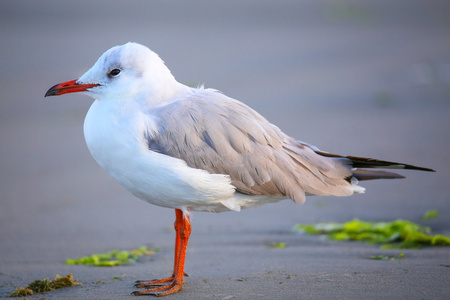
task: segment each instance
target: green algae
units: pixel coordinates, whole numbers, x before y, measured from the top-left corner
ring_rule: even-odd
[[[378,260],[386,260],[395,261],[399,259],[401,259],[405,257],[405,255],[404,253],[400,253],[397,257],[390,257],[386,255],[383,255],[371,256],[371,259]]]
[[[32,295],[37,293],[41,293],[50,291],[61,288],[81,285],[77,281],[79,280],[74,279],[72,273],[64,277],[57,275],[54,280],[50,280],[47,278],[43,280],[36,280],[31,283],[26,287],[17,287],[13,293],[8,296],[10,297],[22,297]]]
[[[429,210],[422,216],[422,220],[426,221],[430,219],[436,218],[440,215],[439,214],[438,210]]]
[[[87,265],[99,267],[111,267],[120,265],[133,263],[137,261],[139,257],[146,255],[152,255],[160,249],[156,248],[152,248],[150,249],[144,246],[133,250],[114,250],[104,253],[95,254],[75,259],[67,259],[64,264],[73,265]]]
[[[329,239],[341,241],[360,241],[372,244],[381,244],[381,248],[386,249],[417,249],[426,246],[450,246],[450,237],[439,235],[430,235],[431,229],[427,227],[408,221],[399,219],[392,222],[367,222],[355,219],[348,222],[342,223],[328,223],[306,224],[298,224],[294,226],[294,230],[308,233],[309,234],[316,234],[327,235]]]
[[[277,248],[279,249],[284,248],[288,245],[284,242],[273,242],[269,244],[268,243],[268,247],[273,248]]]

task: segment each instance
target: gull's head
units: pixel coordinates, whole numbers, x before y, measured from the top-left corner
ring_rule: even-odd
[[[89,70],[78,79],[58,84],[49,89],[45,96],[54,96],[68,93],[81,92],[98,100],[146,97],[164,98],[174,92],[178,84],[168,68],[157,54],[145,46],[131,42],[120,46],[116,46],[106,51]]]

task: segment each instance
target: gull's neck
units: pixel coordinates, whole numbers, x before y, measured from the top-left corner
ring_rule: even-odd
[[[137,97],[138,101],[146,104],[151,106],[155,106],[160,105],[165,103],[169,103],[185,97],[187,94],[191,93],[192,88],[180,83],[175,80],[172,82],[166,82],[162,84],[157,85],[153,85],[153,87],[151,91],[144,92],[143,94]]]

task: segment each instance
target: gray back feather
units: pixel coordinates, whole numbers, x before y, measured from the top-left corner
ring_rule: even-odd
[[[286,196],[299,203],[304,202],[305,193],[320,195],[348,195],[352,193],[350,184],[344,179],[352,175],[350,162],[347,158],[327,157],[314,153],[317,149],[289,137],[249,107],[214,90],[208,89],[199,89],[187,98],[152,109],[151,114],[157,118],[158,127],[156,131],[150,131],[145,133],[149,149],[167,155],[184,160],[192,168],[203,169],[211,173],[229,175],[238,192],[253,195],[263,195]]]

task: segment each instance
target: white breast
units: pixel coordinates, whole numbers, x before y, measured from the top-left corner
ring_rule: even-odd
[[[96,100],[89,110],[84,122],[84,132],[87,145],[94,159],[118,182],[133,194],[142,199],[153,204],[164,207],[195,210],[221,210],[225,208],[221,203],[233,197],[234,189],[228,176],[224,175],[210,174],[205,171],[188,167],[184,161],[148,150],[145,134],[148,130],[156,130],[155,120],[141,112],[131,104],[123,105],[117,105],[114,101],[102,100]]]

